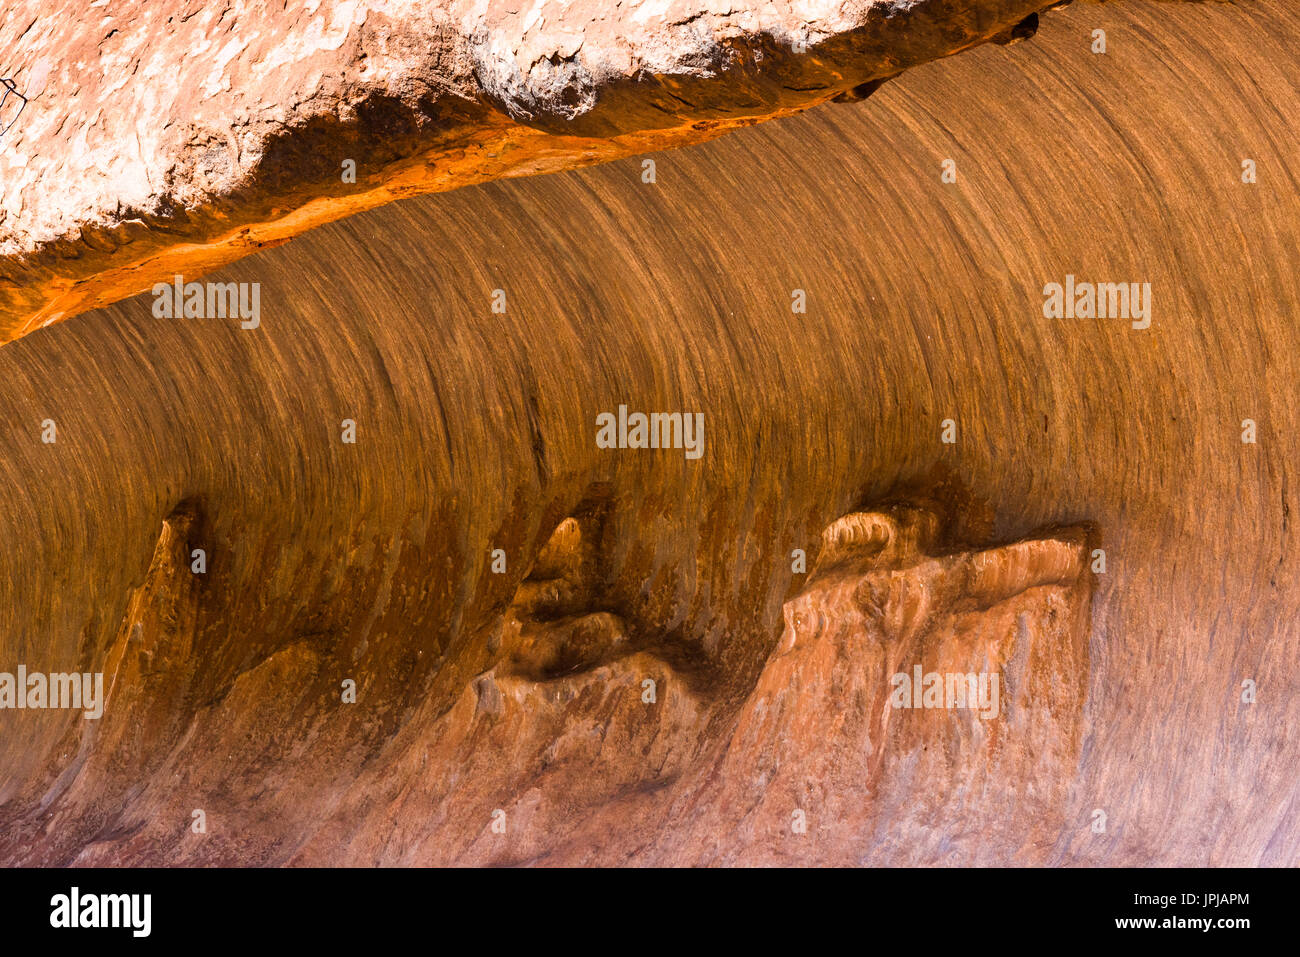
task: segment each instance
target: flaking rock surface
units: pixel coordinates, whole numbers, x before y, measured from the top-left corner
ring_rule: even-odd
[[[584,165],[709,139],[723,132],[808,107],[999,35],[1046,4],[1043,0],[770,0],[720,3],[715,0],[530,0],[520,3],[497,0],[325,0],[284,5],[232,0],[118,0],[86,6],[74,0],[15,0],[0,10],[1,71],[15,85],[0,114],[0,343],[178,275],[192,277],[328,221],[405,196]]]

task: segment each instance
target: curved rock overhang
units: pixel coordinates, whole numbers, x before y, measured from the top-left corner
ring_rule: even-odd
[[[646,0],[638,3],[411,0],[378,4],[336,0],[278,8],[255,2],[112,3],[87,24],[75,0],[8,3],[0,21],[7,75],[14,87],[0,140],[0,342],[142,291],[179,273],[189,279],[330,221],[398,199],[511,177],[550,172],[701,142],[738,128],[826,103],[857,99],[909,67],[992,41],[1011,42],[1033,34],[1039,14],[1061,0],[783,0],[721,4],[695,0]]]
[[[159,320],[142,294],[0,348],[0,670],[104,673],[107,704],[99,720],[59,710],[8,712],[0,747],[0,861],[55,864],[522,863],[1291,864],[1300,848],[1293,742],[1300,737],[1300,545],[1293,531],[1299,277],[1294,274],[1297,12],[1281,0],[1218,8],[1133,3],[1062,10],[1032,42],[911,69],[866,104],[802,114],[660,157],[658,184],[642,184],[637,161],[415,198],[332,223],[216,272],[214,279],[261,284],[265,317],[256,331],[219,318]],[[890,670],[982,671],[986,660],[1016,683],[1004,719],[881,708]],[[601,449],[592,441],[596,416],[619,407],[706,411],[707,457]],[[1044,316],[1042,285],[1070,275],[1151,281],[1157,300],[1153,323]],[[1088,51],[1096,26],[1113,40],[1106,57]],[[493,288],[509,292],[508,312],[491,311]],[[807,292],[807,312],[791,312],[791,288]],[[357,444],[340,442],[342,419],[353,420]]]

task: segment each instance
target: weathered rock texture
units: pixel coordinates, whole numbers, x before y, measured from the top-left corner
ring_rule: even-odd
[[[0,30],[9,76],[30,99],[0,144],[0,343],[75,313],[135,294],[179,272],[189,278],[328,221],[401,197],[576,166],[706,140],[728,130],[797,111],[1009,31],[1047,0],[767,0],[755,3],[667,0],[509,3],[492,0],[322,0],[301,4],[118,1],[89,7],[73,0],[6,3]],[[343,161],[355,161],[355,182],[343,182]]]
[[[415,198],[332,223],[214,273],[214,280],[262,283],[262,324],[153,318],[147,294],[36,332],[0,347],[0,670],[104,671],[113,695],[99,723],[61,711],[0,711],[0,860],[9,863],[739,863],[1296,864],[1300,859],[1300,547],[1294,530],[1300,277],[1296,273],[1299,13],[1280,0],[1221,7],[1132,2],[1054,13],[1030,43],[980,49],[909,71],[862,103],[782,119],[660,157],[657,183],[642,184],[636,160]],[[1007,708],[989,722],[962,712],[892,709],[885,674],[919,664],[928,670],[1001,668]],[[1153,324],[1043,318],[1042,286],[1070,275],[1153,283]],[[705,412],[706,453],[596,448],[595,416],[617,408]],[[193,548],[207,550],[207,574],[187,571]],[[341,420],[356,421],[358,444],[340,443]],[[1094,28],[1109,34],[1104,57],[1089,51]],[[794,288],[808,293],[807,314],[790,313]],[[958,182],[940,182],[943,159],[955,159]],[[957,443],[940,443],[943,419],[955,420]],[[1244,157],[1257,162],[1258,182],[1241,182]]]

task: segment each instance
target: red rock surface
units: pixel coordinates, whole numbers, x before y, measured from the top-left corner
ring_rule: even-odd
[[[1299,279],[1290,267],[1298,218],[1290,164],[1300,100],[1292,78],[1300,21],[1291,4],[1159,5],[1135,1],[1054,12],[1030,43],[983,48],[906,72],[865,101],[784,118],[658,157],[658,182],[643,184],[637,160],[413,198],[323,226],[213,273],[214,280],[261,283],[263,322],[253,331],[225,319],[158,320],[144,294],[0,346],[0,670],[103,671],[110,696],[102,720],[61,711],[0,711],[0,862],[47,864],[782,864],[1293,865],[1300,857],[1295,741],[1300,740],[1300,550],[1293,529]],[[1068,274],[1152,282],[1157,307],[1146,331],[1119,320],[1043,318],[1042,286]],[[705,413],[705,455],[597,447],[595,417],[619,406]],[[1000,715],[891,707],[892,674],[999,671]],[[1088,49],[1095,28],[1111,38],[1105,57]],[[942,159],[955,158],[958,183],[940,181]],[[341,420],[356,422],[357,445],[340,442]],[[806,291],[808,312],[791,313],[791,289]],[[1258,182],[1242,183],[1242,158],[1258,163]],[[206,550],[207,572],[190,572],[193,549]]]
[[[793,0],[741,3],[670,0],[505,3],[480,0],[325,0],[277,7],[243,0],[168,2],[117,0],[85,10],[81,3],[15,0],[0,10],[0,27],[17,90],[32,97],[0,145],[0,341],[139,292],[180,272],[192,278],[317,225],[402,197],[584,165],[709,139],[726,131],[824,102],[862,84],[987,40],[1047,4],[1042,0],[924,0],[920,2]],[[343,162],[356,164],[352,182],[343,179]]]

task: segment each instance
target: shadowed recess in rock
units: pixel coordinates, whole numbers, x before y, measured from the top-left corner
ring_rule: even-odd
[[[1289,3],[1167,4],[1072,5],[1041,20],[1036,37],[908,70],[862,102],[812,111],[658,157],[657,182],[644,184],[636,161],[419,197],[331,224],[214,274],[213,280],[261,283],[262,322],[154,319],[147,294],[0,347],[0,669],[129,673],[100,722],[53,710],[0,712],[0,859],[8,863],[744,863],[1293,864],[1300,853],[1292,748],[1300,729],[1300,594],[1290,436],[1297,422],[1296,127],[1300,17]],[[1005,674],[1000,716],[889,705],[892,676],[922,671]],[[1067,278],[1152,284],[1150,328],[1118,318],[1045,319],[1043,286]],[[596,418],[620,408],[704,413],[705,450],[598,448]],[[783,648],[783,613],[805,607],[828,622],[817,637]],[[207,572],[187,583],[185,553],[204,549]],[[818,561],[827,528],[843,557]],[[1096,28],[1110,38],[1104,56],[1089,49]]]

